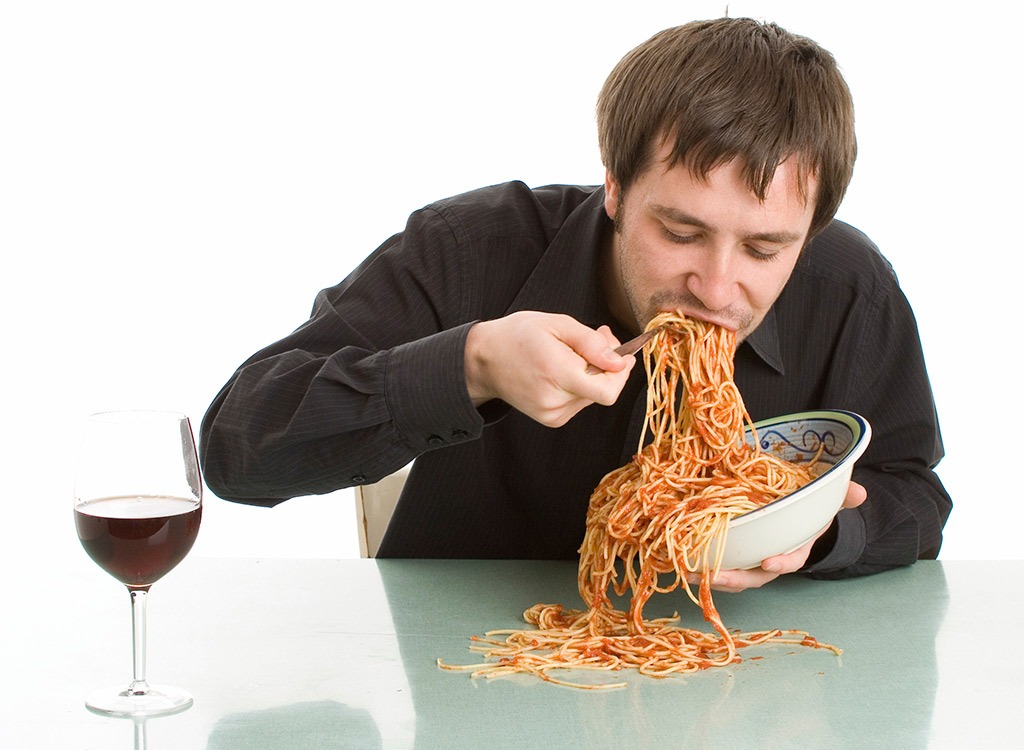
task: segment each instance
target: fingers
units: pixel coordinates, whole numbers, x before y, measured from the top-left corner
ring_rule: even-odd
[[[712,580],[712,588],[717,591],[735,593],[752,588],[758,588],[774,580],[782,575],[797,572],[805,565],[814,542],[813,539],[791,552],[766,558],[759,567],[746,570],[723,570]]]
[[[614,349],[621,343],[612,333],[608,326],[601,326],[596,332],[604,336],[604,345],[598,348],[593,345],[598,339],[591,337],[574,342],[571,346],[587,363],[586,371],[592,375],[607,372],[619,372],[630,369],[635,363],[636,357],[632,355],[623,356],[615,353]]]
[[[715,591],[730,593],[738,593],[748,589],[760,587],[779,577],[780,573],[768,571],[760,567],[748,570],[724,570],[712,579],[711,588]],[[699,574],[689,574],[688,579],[691,584],[699,584]]]
[[[791,573],[798,571],[805,565],[815,541],[821,534],[817,534],[814,538],[792,552],[767,558],[762,561],[761,569],[779,575]]]
[[[748,589],[760,587],[779,577],[780,573],[768,571],[761,568],[757,568],[749,570],[741,570],[723,571],[712,581],[712,589],[732,593],[737,593]]]
[[[847,493],[842,506],[844,508],[852,508],[857,507],[867,500],[867,492],[865,488],[858,483],[850,481]]]
[[[594,331],[569,316],[526,311],[514,313],[503,318],[479,323],[471,328],[466,342],[465,365],[467,388],[475,404],[498,397],[542,424],[558,428],[582,409],[594,402],[610,406],[618,398],[634,363],[632,358],[619,357],[609,350],[619,343],[606,325]],[[606,371],[591,377],[585,372],[587,361],[597,360]]]

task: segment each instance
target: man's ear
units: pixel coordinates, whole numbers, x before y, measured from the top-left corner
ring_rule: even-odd
[[[608,169],[606,169],[605,186],[605,210],[610,219],[615,220],[620,203],[620,185]]]

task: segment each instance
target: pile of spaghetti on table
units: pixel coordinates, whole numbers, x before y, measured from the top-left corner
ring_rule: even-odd
[[[585,684],[557,678],[551,672],[570,669],[613,671],[629,667],[656,678],[739,662],[736,649],[765,642],[820,646],[841,654],[840,649],[819,643],[803,631],[732,632],[723,625],[711,596],[711,581],[718,572],[729,520],[797,490],[813,478],[811,465],[789,463],[746,442],[743,431],[750,421],[733,379],[734,332],[670,312],[653,318],[647,328],[665,325],[645,348],[644,360],[648,378],[647,415],[642,437],[649,430],[654,439],[626,465],[606,475],[591,496],[579,565],[578,588],[587,610],[571,610],[557,604],[536,604],[523,614],[533,630],[496,630],[471,639],[488,660],[483,664],[451,665],[438,660],[439,667],[490,677],[524,672],[558,684],[589,689],[617,688],[626,683]],[[716,632],[708,633],[677,626],[678,617],[644,620],[643,607],[655,592],[669,592],[682,586]],[[609,597],[610,589],[620,596],[631,592],[629,612],[615,609]],[[696,596],[686,574],[700,576]]]

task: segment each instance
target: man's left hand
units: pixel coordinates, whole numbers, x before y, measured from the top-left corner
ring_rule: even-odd
[[[747,570],[722,570],[712,582],[712,589],[720,591],[737,592],[750,588],[758,588],[782,575],[798,571],[805,565],[814,543],[830,527],[826,527],[807,543],[791,552],[767,558],[762,561],[761,567]],[[851,481],[841,509],[858,507],[867,499],[867,493],[864,487],[856,482]]]

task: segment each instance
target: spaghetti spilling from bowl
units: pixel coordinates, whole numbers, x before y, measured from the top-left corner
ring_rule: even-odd
[[[625,683],[586,684],[557,678],[551,673],[569,669],[610,671],[633,667],[642,674],[661,677],[735,663],[738,648],[769,642],[838,649],[816,641],[804,632],[777,629],[744,633],[729,632],[723,624],[711,595],[711,582],[718,571],[730,520],[799,489],[814,478],[813,465],[786,461],[744,440],[744,428],[751,423],[734,381],[735,332],[675,313],[663,313],[649,322],[648,327],[664,326],[645,347],[644,358],[648,381],[646,419],[637,453],[630,463],[607,474],[591,495],[577,581],[586,609],[567,609],[557,604],[536,604],[523,614],[530,630],[496,630],[474,639],[473,650],[484,652],[488,662],[468,665],[437,664],[444,669],[471,671],[474,676],[492,677],[525,672],[558,684],[589,689],[621,688]],[[667,593],[682,586],[716,631],[712,634],[677,626],[678,618],[643,619],[644,606],[655,592]],[[608,592],[621,596],[630,593],[629,611],[616,610]],[[688,580],[699,579],[696,595]],[[644,447],[645,434],[654,438]]]

